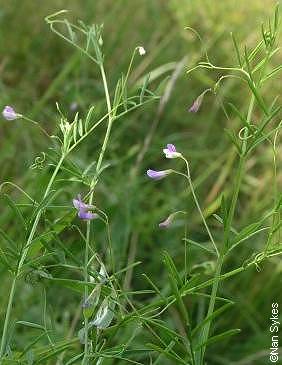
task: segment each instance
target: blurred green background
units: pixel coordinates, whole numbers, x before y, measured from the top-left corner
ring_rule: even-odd
[[[160,254],[165,249],[173,256],[180,270],[183,268],[183,221],[167,231],[160,231],[157,224],[174,210],[188,210],[188,230],[189,238],[204,242],[207,238],[190,197],[185,189],[184,182],[174,177],[159,183],[152,183],[144,176],[147,168],[166,169],[176,165],[160,156],[165,143],[173,143],[188,157],[192,167],[192,175],[202,204],[218,239],[223,235],[218,224],[211,216],[218,209],[220,196],[223,191],[228,195],[232,186],[236,157],[224,130],[227,126],[238,130],[238,120],[226,117],[221,107],[222,103],[232,102],[245,112],[248,106],[249,94],[243,85],[233,80],[223,83],[218,97],[207,94],[200,112],[193,116],[187,112],[195,98],[205,89],[214,85],[220,74],[196,72],[187,76],[185,71],[201,58],[202,47],[197,38],[184,27],[192,27],[200,33],[213,63],[228,66],[234,64],[235,56],[230,36],[233,31],[242,45],[254,46],[260,37],[260,25],[273,11],[276,1],[244,0],[213,1],[205,0],[132,0],[74,1],[2,0],[0,8],[0,106],[13,105],[17,111],[39,122],[52,134],[56,134],[58,118],[55,103],[59,102],[66,115],[73,116],[70,106],[75,101],[83,116],[91,105],[102,103],[104,96],[97,67],[50,31],[44,20],[45,16],[62,9],[69,10],[68,18],[74,20],[81,19],[86,23],[104,23],[105,68],[108,75],[111,92],[121,72],[126,71],[133,49],[138,45],[143,45],[147,52],[145,57],[136,60],[131,82],[132,86],[143,74],[157,70],[161,72],[156,84],[173,73],[177,64],[184,60],[185,65],[177,79],[167,104],[159,118],[157,101],[115,123],[106,157],[111,167],[104,172],[96,194],[96,201],[109,215],[113,236],[113,244],[119,269],[125,266],[129,260],[143,261],[126,280],[126,285],[135,289],[149,289],[141,274],[145,272],[156,281],[159,287],[164,287],[167,281]],[[242,333],[223,344],[209,347],[209,364],[265,364],[265,356],[270,345],[269,320],[272,302],[281,300],[281,263],[274,258],[263,264],[259,273],[255,267],[223,283],[219,294],[235,301],[236,305],[216,323],[215,332],[232,328],[242,328]],[[47,165],[43,171],[29,169],[35,157],[48,148],[48,140],[35,128],[22,121],[9,122],[2,120],[0,128],[0,182],[8,180],[17,183],[33,196],[38,197],[46,183],[50,170]],[[254,153],[247,164],[235,222],[238,229],[258,220],[272,204],[271,186],[273,175],[271,147],[265,144]],[[80,297],[69,290],[50,285],[47,289],[47,301],[57,338],[64,338],[68,330],[70,321],[80,301]],[[27,277],[22,283],[14,309],[17,319],[40,322],[41,285]],[[96,159],[104,131],[101,127],[71,159],[83,169]],[[262,234],[247,241],[227,263],[226,271],[240,266],[244,260],[263,247],[266,238]],[[15,239],[25,239],[5,201],[1,198],[0,226]],[[58,200],[65,205],[70,204],[71,198],[84,188],[72,182],[57,184],[62,189]],[[4,315],[10,276],[0,265],[2,282],[0,300],[0,320]],[[75,254],[80,255],[82,248],[77,233],[70,229],[64,233],[63,239]],[[15,345],[21,348],[34,337],[32,331],[16,326],[17,333]],[[265,95],[270,100],[281,93],[281,83],[278,78],[269,83]],[[103,256],[106,238],[103,226],[98,224],[96,244],[99,253]],[[193,265],[209,261],[209,256],[193,247],[190,260]],[[137,165],[138,155],[149,135],[150,142],[143,158]],[[194,299],[188,298],[187,303],[192,309],[196,319],[199,310]],[[24,203],[24,198],[16,191],[7,189],[15,201]],[[47,219],[59,217],[58,213],[48,212]],[[148,297],[136,299],[138,305],[148,301]],[[206,275],[209,267],[195,268]],[[65,273],[58,270],[54,275],[64,277]],[[276,61],[281,63],[281,54]],[[202,298],[200,308],[205,304]]]

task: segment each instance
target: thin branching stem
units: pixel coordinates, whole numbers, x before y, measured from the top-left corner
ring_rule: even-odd
[[[209,228],[203,213],[201,208],[197,197],[195,191],[193,183],[191,178],[189,164],[187,160],[182,156],[181,157],[185,162],[187,170],[187,175],[185,175],[187,178],[189,186],[190,189],[196,206],[208,234],[212,244],[213,244],[215,251],[218,257],[219,257],[219,252],[212,234]]]
[[[100,153],[96,167],[96,171],[91,184],[91,191],[89,199],[89,204],[92,205],[94,196],[94,189],[97,182],[99,171],[101,167],[106,149],[107,147],[110,135],[113,121],[111,104],[109,92],[108,85],[103,64],[101,64],[100,69],[105,93],[108,112],[108,123],[106,132]],[[91,221],[87,221],[86,243],[85,247],[84,268],[84,279],[87,284],[88,281],[88,273],[89,251],[90,244],[91,226]],[[88,330],[88,319],[86,315],[84,318],[84,356],[82,364],[84,365],[88,364],[89,353]],[[88,291],[88,287],[89,286],[85,285],[84,292],[84,300],[86,301],[89,295]]]
[[[21,275],[21,270],[23,266],[29,250],[30,246],[35,234],[39,222],[42,214],[42,209],[39,210],[35,218],[29,235],[26,244],[23,249],[20,259],[18,263],[16,272],[12,282],[9,297],[5,318],[4,323],[3,332],[1,341],[0,356],[0,364],[2,363],[2,359],[5,353],[8,331],[8,327],[10,320],[13,303],[15,294],[16,284],[18,280]],[[62,155],[50,179],[42,199],[46,198],[49,193],[57,175],[64,160],[65,156]]]
[[[214,311],[215,303],[222,269],[224,261],[225,253],[228,248],[229,241],[231,229],[231,226],[233,219],[237,203],[242,180],[246,157],[245,153],[247,145],[247,138],[243,139],[242,146],[242,155],[241,153],[237,171],[231,203],[226,223],[224,230],[223,247],[221,251],[216,264],[216,268],[212,288],[209,305],[207,313],[206,318],[210,318]],[[203,364],[206,347],[206,343],[208,339],[211,325],[211,320],[204,325],[201,335],[201,344],[204,346],[201,346],[200,350],[197,354],[197,358],[198,364]],[[251,99],[248,110],[247,123],[250,123],[254,105],[255,98],[252,93]],[[248,128],[245,131],[245,137],[247,137],[248,133]]]

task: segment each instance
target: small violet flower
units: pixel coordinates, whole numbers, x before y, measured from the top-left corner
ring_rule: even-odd
[[[171,214],[163,221],[159,223],[159,227],[162,228],[169,228],[169,227],[172,223],[174,220],[176,215],[181,214],[186,214],[186,212],[184,211],[179,211],[175,212]]]
[[[188,110],[193,113],[197,113],[199,109],[201,106],[203,99],[204,95],[208,92],[212,90],[210,89],[208,89],[206,90],[197,97],[195,101],[194,101],[192,105]]]
[[[7,120],[11,121],[16,119],[20,117],[21,117],[21,115],[16,113],[14,109],[10,106],[5,106],[5,107],[2,112],[3,117]]]
[[[147,176],[155,180],[159,180],[164,178],[165,177],[172,172],[170,171],[172,170],[160,170],[158,171],[150,169],[148,170],[147,171]]]
[[[193,113],[197,113],[201,105],[202,101],[202,97],[200,95],[193,103],[191,107],[189,108],[189,112]]]
[[[139,53],[140,56],[142,56],[146,54],[146,51],[143,46],[138,46],[137,49]]]
[[[159,223],[159,227],[162,228],[167,228],[171,225],[173,218],[173,216],[171,215],[163,221]]]
[[[73,199],[73,204],[76,209],[77,209],[78,213],[78,217],[83,220],[91,220],[96,218],[99,216],[96,214],[91,212],[90,210],[94,208],[92,205],[85,204],[82,200],[81,197],[80,193],[76,199]]]
[[[167,144],[166,148],[164,149],[163,150],[164,153],[166,158],[170,158],[169,159],[173,158],[177,158],[181,156],[181,153],[177,152],[176,147],[172,144]]]

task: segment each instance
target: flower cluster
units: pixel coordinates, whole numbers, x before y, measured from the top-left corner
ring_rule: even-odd
[[[162,179],[174,171],[170,169],[166,170],[154,170],[150,169],[148,170],[147,171],[147,176],[152,179],[154,180],[158,180]],[[167,144],[165,148],[163,150],[163,154],[164,152],[166,158],[170,159],[177,158],[181,158],[182,154],[181,153],[177,151],[176,147],[172,144]],[[159,223],[159,227],[162,228],[168,228],[171,224],[176,214],[180,212],[176,212],[171,214],[163,221]],[[181,212],[181,213],[185,213],[186,212]]]
[[[173,172],[173,171],[169,169],[167,170],[154,170],[151,169],[147,170],[147,176],[155,180],[159,180],[162,179],[168,175]],[[163,151],[165,155],[165,157],[170,159],[175,158],[181,157],[182,156],[181,153],[177,152],[176,147],[172,144],[167,144],[166,148],[163,149]]]

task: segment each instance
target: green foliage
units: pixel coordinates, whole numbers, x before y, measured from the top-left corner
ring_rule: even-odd
[[[57,9],[67,4],[50,0],[34,13],[34,2],[23,0],[15,14],[11,1],[1,8],[0,20],[6,40],[0,34],[0,49],[5,56],[2,63],[1,105],[13,105],[22,116],[19,120],[2,122],[1,173],[0,197],[2,208],[0,218],[1,325],[2,334],[0,364],[142,364],[265,364],[270,341],[269,322],[271,303],[281,301],[279,256],[282,250],[281,224],[282,198],[279,188],[281,180],[281,107],[279,103],[279,78],[282,67],[279,45],[279,10],[277,5],[269,21],[265,21],[259,32],[255,14],[266,19],[268,15],[256,0],[239,1],[232,7],[231,2],[189,1],[102,1],[68,2],[69,11]],[[87,222],[78,218],[71,201],[79,194],[98,218]],[[170,175],[160,182],[149,181],[144,175],[148,168],[169,169]],[[170,160],[160,160],[161,153],[166,143],[174,143],[180,155]],[[201,106],[196,114],[187,111],[195,99]],[[171,217],[169,228],[160,230],[157,223]],[[139,46],[145,46],[146,55],[139,54]],[[31,17],[22,16],[29,10]]]

